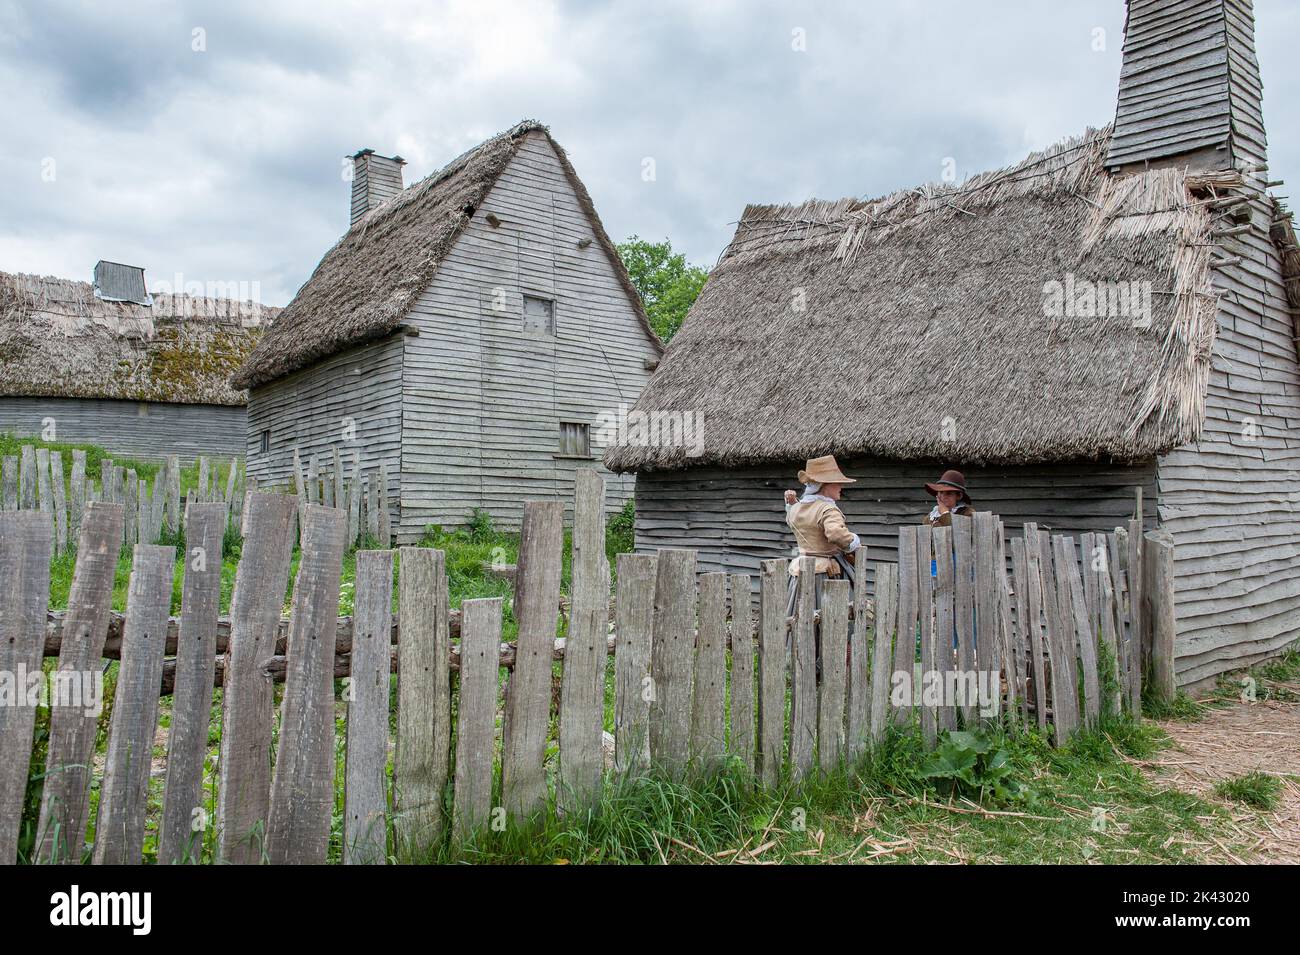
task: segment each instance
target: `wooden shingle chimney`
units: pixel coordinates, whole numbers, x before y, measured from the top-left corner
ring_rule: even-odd
[[[1109,169],[1126,171],[1143,166],[1179,165],[1198,170],[1241,168],[1266,163],[1266,141],[1262,112],[1262,88],[1254,40],[1254,14],[1251,0],[1128,0],[1122,66],[1113,136],[1107,159]]]
[[[379,155],[367,147],[353,154],[350,227],[354,225],[371,210],[404,189],[402,168],[406,163],[400,156],[386,157]]]

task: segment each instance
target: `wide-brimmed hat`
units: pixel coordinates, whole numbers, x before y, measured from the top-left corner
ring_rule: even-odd
[[[966,486],[966,480],[962,472],[950,469],[944,472],[937,482],[925,484],[925,488],[932,496],[936,496],[942,490],[955,490],[961,493],[963,502],[970,503],[970,498]]]
[[[849,478],[842,473],[833,454],[807,460],[805,469],[798,472],[799,483],[838,484],[856,483],[854,479]]]

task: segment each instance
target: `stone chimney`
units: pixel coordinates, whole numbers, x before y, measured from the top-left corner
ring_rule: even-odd
[[[1262,89],[1254,41],[1254,21],[1252,0],[1128,0],[1117,110],[1107,164],[1112,170],[1126,171],[1147,166],[1181,165],[1195,171],[1246,167],[1266,163],[1266,140],[1262,114]]]
[[[367,148],[352,155],[353,168],[350,227],[354,225],[371,210],[404,189],[402,168],[406,163],[400,156],[384,157]]]

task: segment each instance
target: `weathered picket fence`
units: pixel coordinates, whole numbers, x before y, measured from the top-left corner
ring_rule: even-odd
[[[381,461],[374,469],[363,469],[359,450],[350,449],[351,466],[349,470],[342,450],[335,446],[328,455],[313,454],[305,468],[297,447],[292,452],[293,483],[292,488],[299,500],[300,510],[313,503],[342,509],[348,515],[347,540],[349,544],[362,544],[367,538],[386,549],[392,540],[388,491],[389,477],[386,463]],[[250,488],[257,489],[256,479],[249,478]]]
[[[0,509],[6,511],[35,510],[50,514],[56,554],[70,551],[79,538],[82,516],[89,501],[123,504],[122,545],[157,544],[166,530],[174,534],[180,530],[186,504],[193,502],[225,502],[235,522],[240,520],[244,495],[243,479],[237,459],[231,458],[223,491],[218,472],[205,457],[198,457],[199,481],[182,502],[179,456],[169,455],[153,483],[107,458],[101,459],[99,483],[87,472],[87,452],[76,448],[71,451],[71,469],[65,481],[63,453],[25,444],[19,454],[0,457]]]
[[[1002,528],[992,515],[955,519],[953,528],[902,527],[899,564],[878,563],[873,628],[865,560],[857,566],[853,600],[847,581],[826,581],[816,612],[811,588],[801,588],[792,617],[787,617],[787,560],[762,563],[756,627],[749,576],[697,572],[693,550],[620,555],[611,633],[603,482],[594,470],[577,477],[568,636],[557,640],[564,502],[530,501],[525,507],[513,604],[518,640],[502,645],[502,600],[466,600],[458,615],[450,610],[443,552],[410,546],[397,550],[398,618],[391,613],[396,554],[389,549],[357,552],[353,617],[338,618],[339,584],[349,513],[279,493],[250,493],[229,621],[219,619],[220,551],[228,510],[221,504],[190,503],[181,617],[168,621],[174,548],[146,545],[136,547],[126,613],[114,639],[120,662],[90,858],[97,863],[141,861],[148,777],[166,664],[171,664],[172,711],[157,859],[169,863],[193,858],[208,826],[215,826],[216,858],[229,862],[325,862],[335,801],[335,679],[346,677],[343,859],[350,864],[420,856],[443,839],[460,840],[495,823],[520,824],[547,810],[579,813],[593,806],[605,784],[656,769],[677,776],[710,771],[732,758],[767,786],[854,761],[894,724],[916,719],[931,743],[941,728],[996,718],[1004,696],[1023,725],[1031,712],[1062,741],[1108,706],[1133,710],[1140,688],[1142,634],[1130,608],[1143,606],[1124,569],[1142,561],[1121,533],[1084,540],[1085,563],[1076,563],[1069,538],[1051,538],[1031,527],[1013,543],[1009,577]],[[42,656],[56,651],[61,673],[96,672],[110,647],[112,580],[124,508],[94,501],[86,506],[68,609],[47,635],[51,521],[45,512],[0,513],[0,569],[15,598],[0,605],[0,669],[39,671]],[[34,859],[43,862],[81,859],[87,830],[96,718],[77,706],[53,705]],[[0,862],[14,861],[34,716],[30,708],[0,708]],[[902,677],[983,668],[999,675],[993,712],[968,712],[950,697],[897,692]],[[215,819],[204,808],[204,762],[217,673],[221,673],[222,721]],[[610,652],[614,654],[615,704],[612,765],[604,754],[604,684]],[[1111,652],[1112,636],[1122,689],[1117,700],[1103,698],[1097,651]],[[281,620],[297,521],[301,520],[301,555],[287,623]],[[389,775],[389,676],[398,673],[394,767]],[[558,756],[546,759],[553,716],[558,716]],[[276,738],[274,682],[284,681]],[[562,665],[558,702],[552,702],[555,660]]]

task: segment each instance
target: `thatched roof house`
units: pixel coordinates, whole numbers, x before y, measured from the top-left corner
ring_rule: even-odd
[[[108,299],[92,283],[33,275],[0,273],[0,430],[40,435],[47,419],[54,421],[58,440],[98,443],[118,453],[145,456],[176,453],[187,459],[202,453],[241,455],[246,393],[230,386],[229,377],[249,355],[264,326],[278,311],[255,302],[159,293],[133,301]]]
[[[382,462],[389,477],[388,497],[399,539],[420,537],[426,523],[459,524],[478,506],[508,524],[518,518],[524,496],[568,496],[576,467],[598,462],[603,445],[591,434],[598,414],[635,400],[662,348],[587,191],[566,155],[543,125],[526,120],[480,144],[408,189],[401,188],[401,159],[363,150],[353,156],[352,223],[232,380],[235,386],[250,388],[249,458],[251,471],[264,481],[289,481],[293,450],[329,461],[335,448],[373,475]],[[615,481],[614,505],[630,490],[631,481]],[[340,429],[341,417],[351,418],[354,428]]]
[[[1064,532],[1110,529],[1132,515],[1135,487],[1144,488],[1147,519],[1173,534],[1178,562],[1178,680],[1189,685],[1275,652],[1300,637],[1300,367],[1296,347],[1300,260],[1287,216],[1266,193],[1265,148],[1250,4],[1244,0],[1153,3],[1130,2],[1116,122],[964,183],[903,190],[880,199],[751,206],[631,416],[649,423],[686,419],[701,422],[703,441],[664,441],[662,427],[635,431],[605,454],[607,467],[637,473],[637,547],[697,545],[715,568],[754,570],[759,559],[788,551],[780,497],[804,458],[833,452],[859,482],[846,495],[845,512],[876,558],[890,559],[900,522],[916,522],[932,503],[921,487],[948,466],[965,470],[978,506],[998,511],[1012,527],[1028,519]]]

